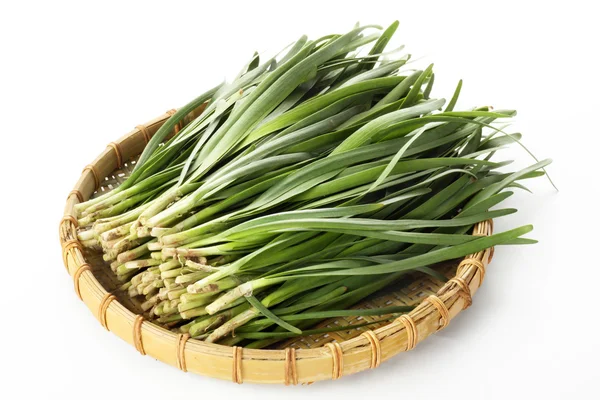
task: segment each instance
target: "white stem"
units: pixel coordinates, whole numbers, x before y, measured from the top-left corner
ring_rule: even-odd
[[[212,315],[225,308],[231,303],[236,300],[244,296],[248,296],[252,294],[254,288],[253,286],[253,282],[249,281],[234,288],[218,298],[215,301],[208,305],[206,307],[207,312]]]

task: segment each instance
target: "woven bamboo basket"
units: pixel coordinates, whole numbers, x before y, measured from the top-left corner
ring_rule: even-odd
[[[69,193],[59,231],[64,264],[73,281],[76,294],[97,318],[102,326],[135,347],[143,355],[148,355],[182,370],[236,382],[299,384],[338,378],[371,368],[399,353],[413,349],[418,343],[437,331],[447,326],[452,319],[471,304],[471,298],[483,281],[485,270],[493,255],[493,248],[438,267],[450,279],[444,283],[427,276],[418,276],[409,283],[379,293],[360,304],[357,308],[383,307],[393,305],[415,305],[415,309],[389,323],[313,336],[287,341],[280,349],[245,349],[237,346],[231,347],[190,339],[189,335],[177,334],[145,320],[137,304],[129,298],[116,297],[117,282],[100,255],[85,250],[77,239],[77,220],[74,215],[74,205],[93,196],[114,188],[128,176],[137,157],[154,133],[176,110],[171,110],[163,115],[143,125],[139,125],[132,131],[109,145],[92,163],[85,167],[73,190]],[[346,317],[327,321],[321,326],[348,325],[363,319],[370,322],[369,317]],[[473,235],[491,235],[493,227],[492,220],[475,225]],[[186,117],[184,124],[202,112],[202,106]]]

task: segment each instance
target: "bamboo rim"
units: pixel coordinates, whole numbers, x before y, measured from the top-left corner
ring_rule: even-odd
[[[125,307],[99,283],[89,267],[77,238],[77,221],[74,214],[74,205],[89,198],[108,175],[126,161],[141,153],[148,140],[173,113],[170,111],[136,128],[108,146],[95,160],[84,169],[73,190],[69,193],[59,229],[64,264],[73,279],[77,294],[103,326],[130,344],[143,355],[148,355],[182,370],[235,382],[298,384],[338,378],[376,367],[382,362],[399,353],[410,350],[430,335],[443,328],[472,302],[472,297],[481,285],[488,264],[493,256],[493,248],[466,256],[459,264],[455,276],[443,285],[435,294],[426,298],[411,312],[382,327],[365,332],[351,339],[327,344],[316,348],[303,349],[287,348],[279,350],[261,349],[247,349],[203,342],[170,331],[143,319]],[[472,235],[492,235],[493,221],[489,220],[476,224]],[[202,113],[204,105],[189,115],[193,116]]]

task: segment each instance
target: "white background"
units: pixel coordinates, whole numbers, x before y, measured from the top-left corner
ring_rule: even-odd
[[[477,2],[327,1],[235,2],[222,0],[217,2],[42,2],[3,2],[0,8],[0,88],[2,191],[1,198],[2,287],[1,338],[2,397],[75,398],[181,399],[202,398],[357,398],[370,397],[470,399],[485,398],[596,398],[599,377],[598,290],[600,267],[597,256],[598,194],[596,164],[598,129],[599,64],[597,60],[599,31],[594,2]],[[404,43],[419,67],[435,61],[436,81],[433,95],[449,97],[459,77],[465,80],[460,104],[463,108],[486,104],[520,111],[513,128],[524,133],[524,143],[541,158],[552,157],[555,163],[548,170],[561,190],[557,194],[544,178],[530,184],[535,194],[518,193],[507,205],[519,207],[519,214],[497,221],[498,230],[533,222],[538,245],[499,249],[472,307],[453,321],[448,328],[376,369],[336,381],[296,387],[241,385],[188,374],[136,353],[135,349],[103,329],[76,296],[62,264],[57,232],[66,196],[84,167],[112,140],[169,109],[179,106],[238,71],[255,50],[271,54],[305,33],[314,38],[324,34],[346,32],[356,21],[386,25],[396,19],[402,21],[394,43]],[[533,162],[523,151],[516,149],[507,154],[520,166]]]

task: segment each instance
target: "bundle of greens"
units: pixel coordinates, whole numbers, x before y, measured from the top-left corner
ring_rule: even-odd
[[[507,188],[524,188],[519,181],[543,175],[548,159],[516,172],[500,172],[510,161],[492,161],[492,156],[505,145],[519,142],[521,134],[507,134],[494,123],[515,116],[515,110],[492,111],[489,107],[453,111],[462,86],[460,82],[449,102],[429,97],[435,80],[431,65],[423,71],[407,69],[408,55],[396,57],[401,48],[385,52],[387,43],[398,27],[397,21],[384,31],[375,26],[358,27],[343,35],[333,34],[311,41],[303,36],[283,54],[261,63],[256,54],[231,83],[222,84],[199,96],[168,119],[147,145],[127,180],[110,192],[77,205],[80,230],[79,238],[85,246],[102,248],[104,258],[122,282],[122,290],[143,300],[142,307],[152,321],[202,340],[260,348],[289,337],[324,332],[310,327],[330,317],[373,314],[385,320],[410,310],[406,307],[355,310],[353,305],[415,271],[446,280],[432,265],[498,245],[534,243],[522,236],[533,229],[529,225],[483,238],[469,234],[476,223],[514,213],[516,209],[492,209],[513,194]],[[185,116],[206,102],[203,113],[172,136],[173,129]]]

